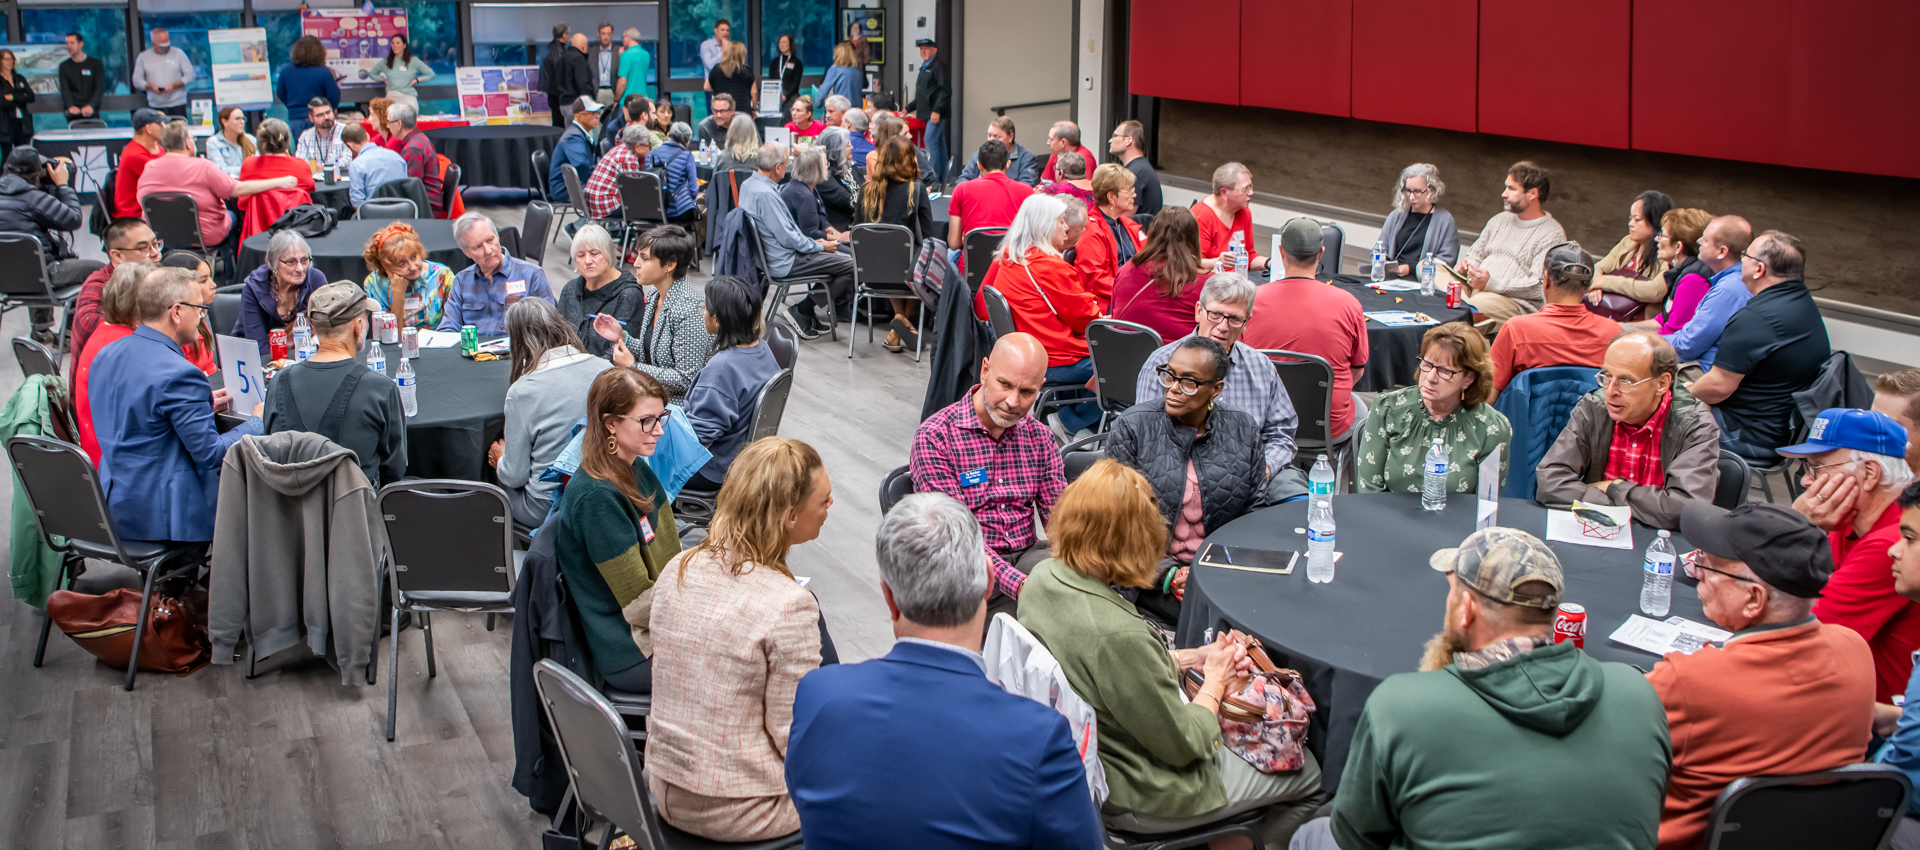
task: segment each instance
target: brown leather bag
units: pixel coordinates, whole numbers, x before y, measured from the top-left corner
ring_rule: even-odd
[[[48,596],[46,611],[56,626],[72,640],[107,665],[124,670],[130,658],[142,594],[138,589],[119,588],[97,596],[58,589]],[[176,597],[155,595],[140,649],[139,670],[189,675],[210,662],[211,650],[202,613]]]

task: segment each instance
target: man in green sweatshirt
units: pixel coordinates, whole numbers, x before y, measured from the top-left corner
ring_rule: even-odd
[[[1597,662],[1570,643],[1552,643],[1552,622],[1564,585],[1562,570],[1545,543],[1521,531],[1495,527],[1474,532],[1459,548],[1439,550],[1429,562],[1449,578],[1444,631],[1429,642],[1421,672],[1390,676],[1372,692],[1358,724],[1331,817],[1310,821],[1294,836],[1292,850],[1417,848],[1437,850],[1495,850],[1558,847],[1646,848],[1654,845],[1672,755],[1660,699],[1641,674],[1626,664]]]

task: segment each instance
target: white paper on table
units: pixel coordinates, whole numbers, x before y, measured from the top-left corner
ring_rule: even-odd
[[[435,330],[421,329],[418,333],[419,347],[424,348],[451,348],[457,346],[460,341],[460,332],[443,332]]]
[[[1404,327],[1434,325],[1439,323],[1437,319],[1422,313],[1403,311],[1374,311],[1362,313],[1365,317],[1388,327]]]
[[[1381,282],[1366,284],[1371,288],[1381,291],[1418,291],[1422,288],[1420,282],[1401,279],[1394,279]]]
[[[251,416],[255,406],[264,402],[264,379],[258,345],[254,340],[226,335],[216,335],[219,358],[225,388],[231,397],[230,411],[239,415]]]
[[[1690,655],[1710,644],[1720,643],[1730,638],[1732,633],[1676,616],[1662,622],[1638,615],[1633,615],[1610,635],[1610,640],[1657,655],[1677,652]]]
[[[1605,506],[1583,505],[1584,508],[1605,513],[1617,523],[1612,529],[1599,528],[1591,535],[1570,510],[1552,509],[1548,511],[1546,540],[1615,549],[1632,549],[1633,543],[1630,527],[1631,509],[1627,506]]]
[[[1477,510],[1477,530],[1497,525],[1498,497],[1500,485],[1500,470],[1505,444],[1496,444],[1493,451],[1478,465]]]

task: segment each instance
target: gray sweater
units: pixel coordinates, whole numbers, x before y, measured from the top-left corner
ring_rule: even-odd
[[[1521,221],[1512,212],[1501,212],[1490,219],[1476,241],[1462,253],[1461,259],[1478,265],[1490,273],[1486,291],[1502,294],[1510,299],[1530,304],[1537,310],[1543,303],[1544,257],[1550,248],[1566,239],[1564,229],[1551,214],[1529,221]]]
[[[574,426],[586,415],[587,392],[595,378],[613,364],[568,346],[547,352],[537,368],[509,386],[505,401],[504,450],[495,470],[500,484],[507,489],[521,490],[549,505],[557,483],[533,480],[557,458],[572,438]]]
[[[407,466],[406,423],[396,383],[384,374],[367,371],[348,400],[339,423],[330,433],[323,429],[334,396],[351,370],[367,368],[353,358],[335,361],[301,361],[279,372],[267,388],[263,423],[268,434],[297,429],[317,433],[354,452],[359,466],[374,488],[402,479]],[[290,400],[295,410],[286,409]]]

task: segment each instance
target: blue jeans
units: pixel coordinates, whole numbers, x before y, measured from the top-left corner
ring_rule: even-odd
[[[946,183],[948,178],[947,174],[949,165],[948,140],[947,134],[948,120],[944,115],[940,122],[927,124],[924,134],[932,172],[936,183]]]
[[[1062,406],[1056,409],[1070,437],[1083,429],[1091,428],[1100,419],[1100,411],[1096,402],[1086,401]],[[1070,382],[1082,384],[1091,379],[1094,374],[1090,356],[1075,363],[1047,368],[1045,378],[1048,383],[1063,383]],[[1085,391],[1065,394],[1068,398],[1085,397]]]

